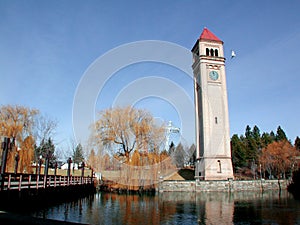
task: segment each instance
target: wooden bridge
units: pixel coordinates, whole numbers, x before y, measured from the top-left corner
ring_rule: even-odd
[[[93,185],[94,181],[94,178],[89,176],[86,177],[82,176],[70,176],[52,175],[48,175],[28,174],[24,174],[6,173],[1,176],[1,191],[17,190],[20,191],[24,189],[41,189],[60,187],[66,186],[83,185]]]
[[[95,180],[93,176],[73,176],[51,175],[25,174],[6,173],[1,175],[0,206],[0,210],[19,210],[23,211],[35,208],[46,207],[50,205],[75,200],[82,197],[86,197],[92,195],[96,192]]]
[[[96,188],[94,182],[93,170],[89,170],[92,172],[88,176],[84,176],[85,168],[84,161],[81,170],[81,176],[75,176],[73,168],[73,175],[71,175],[71,165],[72,161],[70,157],[67,162],[68,163],[67,176],[61,175],[57,175],[57,163],[56,163],[53,175],[49,174],[49,156],[46,157],[42,175],[42,160],[41,156],[36,165],[36,170],[35,174],[18,173],[18,167],[19,157],[18,152],[15,157],[15,163],[14,174],[6,170],[6,166],[8,154],[9,151],[12,151],[15,146],[15,139],[10,140],[10,138],[4,137],[3,141],[1,144],[2,150],[0,177],[0,210],[5,209],[13,209],[20,208],[24,210],[33,206],[36,207],[45,206],[54,203],[67,201],[82,197],[87,196],[95,192]]]

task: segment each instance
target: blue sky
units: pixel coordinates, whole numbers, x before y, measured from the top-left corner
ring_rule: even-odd
[[[100,57],[111,50],[128,43],[146,40],[158,40],[174,43],[187,49],[191,49],[204,28],[208,28],[223,41],[225,50],[230,123],[230,134],[243,134],[247,125],[257,125],[262,132],[276,131],[279,125],[285,130],[288,137],[293,141],[300,133],[299,119],[300,111],[299,97],[300,67],[299,59],[300,45],[300,26],[299,1],[203,1],[196,0],[179,1],[77,1],[29,1],[0,0],[0,104],[17,104],[39,109],[44,114],[58,120],[58,128],[55,138],[57,143],[64,144],[73,136],[72,120],[73,100],[80,81],[91,64]],[[101,91],[95,104],[97,110],[113,105],[121,91],[126,87],[136,84],[138,79],[145,77],[163,77],[174,82],[192,99],[193,95],[193,85],[190,78],[177,69],[158,63],[148,63],[133,64],[114,73]],[[175,126],[181,127],[183,123],[174,106],[166,99],[156,97],[141,99],[136,105],[150,110],[154,116],[166,121],[172,120]],[[184,139],[189,143],[193,142],[194,133],[187,133]],[[230,55],[231,48],[236,51],[237,57],[231,60]],[[169,93],[175,96],[174,90],[170,89]]]

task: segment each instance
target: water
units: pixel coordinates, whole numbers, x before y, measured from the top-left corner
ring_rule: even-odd
[[[108,193],[97,193],[90,197],[81,199],[75,202],[65,203],[32,213],[33,216],[44,218],[82,223],[95,224],[198,224],[300,224],[300,201],[294,200],[293,196],[286,191],[278,192],[279,191],[261,192],[217,193],[160,193],[153,196],[145,195],[131,195]]]

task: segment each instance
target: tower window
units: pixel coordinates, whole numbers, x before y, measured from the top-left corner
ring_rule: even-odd
[[[209,50],[210,49],[206,48],[206,56],[209,56]]]
[[[221,161],[219,160],[217,161],[218,165],[218,170],[217,171],[218,173],[222,173],[221,168]]]
[[[218,124],[218,119],[219,118],[215,117],[215,124]]]
[[[214,56],[214,50],[212,49],[210,49],[210,55],[213,56]]]
[[[218,57],[218,51],[219,50],[215,49],[215,56]]]

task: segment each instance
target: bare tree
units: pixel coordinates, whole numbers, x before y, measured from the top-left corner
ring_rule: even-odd
[[[100,112],[99,119],[94,123],[92,135],[95,141],[109,149],[112,154],[116,153],[120,156],[124,156],[127,162],[132,151],[135,150],[147,152],[152,151],[157,151],[164,141],[164,131],[163,126],[158,126],[154,123],[154,119],[148,111],[134,108],[128,106],[123,108],[112,108]]]
[[[45,141],[52,137],[55,133],[55,129],[57,128],[57,124],[58,124],[56,120],[52,119],[48,116],[45,116],[40,114],[36,116],[35,121],[35,125],[34,134],[36,142],[38,145],[43,141]]]

